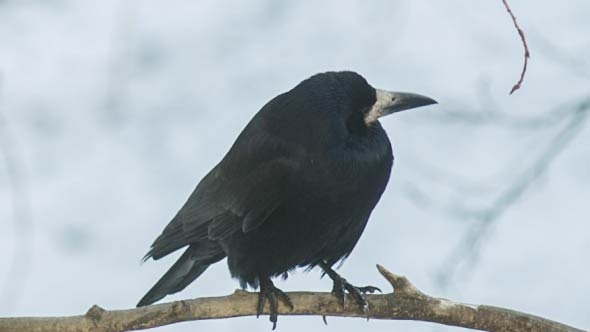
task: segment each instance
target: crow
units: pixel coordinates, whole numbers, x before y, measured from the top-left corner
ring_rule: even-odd
[[[257,310],[259,316],[268,300],[270,307],[270,319],[275,329],[279,299],[292,309],[293,305],[288,296],[274,285],[271,278],[286,275],[296,267],[319,268],[333,280],[333,292],[343,305],[346,292],[363,308],[367,306],[362,294],[379,290],[373,286],[355,287],[334,271],[333,265],[349,256],[360,237],[373,210],[387,185],[394,159],[390,142],[379,121],[380,117],[396,112],[436,103],[433,99],[418,94],[391,92],[374,88],[359,74],[349,71],[319,73],[303,81],[292,89],[270,100],[250,121],[222,160],[202,179],[181,209],[152,244],[144,259],[159,259],[181,248],[186,248],[183,254],[139,302],[137,306],[146,306],[183,289],[203,273],[208,266],[225,258],[232,277],[238,279],[242,288],[260,288]]]

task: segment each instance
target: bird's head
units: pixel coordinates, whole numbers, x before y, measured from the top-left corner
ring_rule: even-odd
[[[349,71],[342,71],[338,72],[329,72],[317,74],[302,82],[296,89],[302,90],[314,100],[315,109],[334,114],[346,121],[346,125],[349,131],[362,131],[376,123],[383,116],[406,110],[438,103],[434,100],[422,95],[410,93],[388,91],[374,88],[359,74]]]
[[[265,105],[253,121],[251,125],[261,125],[267,130],[277,136],[282,137],[312,149],[320,151],[328,149],[353,136],[382,133],[378,120],[385,115],[436,103],[433,99],[417,94],[387,91],[373,88],[363,77],[356,73],[349,71],[340,72],[329,72],[317,74],[303,81],[291,90],[278,96]]]

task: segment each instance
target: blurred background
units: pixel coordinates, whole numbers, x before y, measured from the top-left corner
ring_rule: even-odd
[[[590,103],[590,2],[582,0],[552,1],[511,1],[511,6],[527,36],[532,59],[522,88],[510,97],[508,93],[520,74],[523,61],[523,46],[501,1],[247,1],[145,1],[1,0],[0,5],[0,311],[0,316],[74,315],[83,313],[94,303],[108,309],[133,307],[179,255],[139,265],[149,246],[202,178],[223,156],[252,115],[271,98],[317,72],[348,69],[361,73],[374,87],[421,93],[437,99],[441,105],[398,114],[381,121],[392,140],[396,159],[391,181],[356,249],[339,271],[352,283],[376,285],[391,290],[375,268],[376,262],[410,278],[420,289],[432,295],[470,303],[497,305],[531,313],[583,328],[590,328],[590,219],[590,133],[588,118]],[[280,331],[315,329],[330,331],[458,331],[462,329],[417,322],[330,318],[326,328],[319,317],[279,317]],[[230,294],[238,285],[223,262],[212,267],[196,282],[169,300]],[[225,330],[242,331],[271,329],[266,316],[183,323],[155,329],[161,331]],[[331,282],[317,271],[299,272],[276,285],[284,290],[331,290]]]

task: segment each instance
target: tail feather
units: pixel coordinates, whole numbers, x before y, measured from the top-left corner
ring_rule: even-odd
[[[224,253],[208,257],[205,259],[197,252],[198,246],[189,246],[186,250],[175,263],[149,291],[145,295],[136,306],[139,307],[149,305],[163,298],[167,295],[175,293],[182,290],[205,271],[209,265],[214,263],[225,257]]]

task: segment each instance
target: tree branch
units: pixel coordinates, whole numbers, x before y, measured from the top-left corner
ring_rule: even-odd
[[[503,3],[512,20],[515,27],[521,39],[524,49],[524,62],[520,77],[516,84],[511,88],[510,94],[514,93],[516,90],[520,89],[522,83],[527,69],[528,61],[530,57],[530,51],[528,47],[525,35],[523,31],[518,24],[515,16],[506,0],[502,0]]]
[[[470,305],[432,297],[423,293],[412,285],[405,277],[393,274],[378,264],[377,269],[394,288],[394,293],[379,295],[366,295],[369,306],[368,316],[353,302],[348,300],[343,308],[331,293],[305,292],[288,293],[294,304],[294,310],[290,311],[282,305],[278,309],[281,315],[306,315],[371,318],[376,319],[407,320],[423,321],[487,331],[519,332],[524,331],[566,332],[585,332],[585,331],[539,317],[503,308],[481,305]],[[223,297],[200,298],[154,305],[135,309],[107,311],[95,305],[85,315],[66,317],[46,317],[0,318],[0,331],[63,332],[114,332],[145,329],[186,321],[225,318],[255,315],[258,294],[237,290],[234,294]]]

